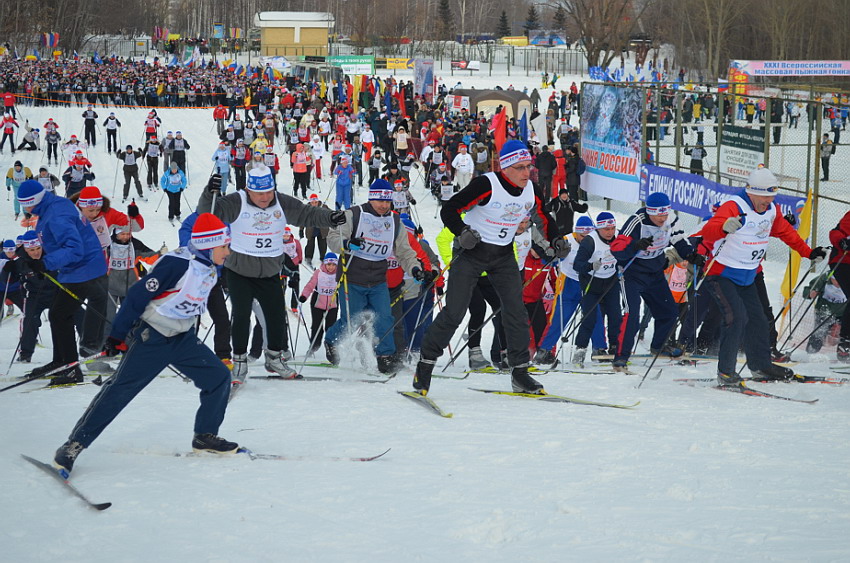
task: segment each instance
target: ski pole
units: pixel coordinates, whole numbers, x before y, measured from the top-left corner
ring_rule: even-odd
[[[74,367],[86,362],[105,356],[106,352],[102,351],[95,354],[77,360],[55,368],[43,374],[32,376],[26,376],[24,379],[6,387],[0,388],[0,392],[3,392],[41,378],[45,378],[63,370]]]

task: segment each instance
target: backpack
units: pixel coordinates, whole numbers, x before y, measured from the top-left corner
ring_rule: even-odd
[[[583,158],[579,157],[578,161],[577,170],[578,175],[583,175],[586,170],[586,164]]]

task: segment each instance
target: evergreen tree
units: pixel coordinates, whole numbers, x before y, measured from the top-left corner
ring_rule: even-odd
[[[450,5],[449,0],[439,0],[437,16],[438,16],[437,29],[440,40],[452,40],[453,22],[453,18]]]
[[[566,13],[563,9],[562,5],[558,4],[557,8],[553,17],[553,21],[556,31],[564,31],[566,28],[566,20],[567,18]]]
[[[535,30],[540,29],[541,25],[540,26],[539,16],[536,8],[533,2],[529,7],[525,24],[522,26],[526,36],[529,36],[529,32]]]
[[[506,11],[503,10],[499,19],[496,32],[497,37],[505,37],[511,35],[511,27],[508,21]]]

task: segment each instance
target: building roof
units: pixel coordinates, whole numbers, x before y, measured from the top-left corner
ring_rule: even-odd
[[[333,14],[326,12],[294,12],[268,11],[255,13],[254,24],[258,27],[280,27],[303,26],[322,27],[332,28],[335,24]]]

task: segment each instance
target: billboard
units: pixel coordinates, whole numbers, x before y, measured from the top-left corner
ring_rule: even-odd
[[[366,56],[342,55],[332,56],[327,57],[327,62],[334,66],[341,67],[344,74],[351,75],[366,74],[371,75],[375,73],[375,57],[370,55]]]
[[[560,46],[567,45],[567,39],[565,33],[559,31],[549,30],[530,30],[528,38],[529,44],[537,46]]]
[[[433,102],[435,90],[434,67],[434,58],[416,58],[414,66],[414,95],[421,95],[429,105]]]
[[[410,58],[395,58],[388,57],[386,60],[386,69],[414,69],[414,59]]]
[[[637,203],[640,168],[640,152],[642,143],[641,120],[641,90],[634,88],[622,88],[600,84],[585,84],[582,89],[581,140],[581,155],[586,165],[586,172],[582,177],[581,187],[589,193],[613,199]]]
[[[740,193],[743,188],[718,183],[697,175],[651,165],[641,165],[639,196],[642,201],[651,193],[660,192],[667,194],[671,201],[672,209],[700,217],[711,215],[711,205],[723,202]],[[780,194],[776,195],[774,202],[780,206],[782,215],[793,214],[799,216],[807,198]]]
[[[747,178],[752,170],[756,169],[758,165],[764,162],[764,152],[765,132],[763,128],[751,128],[727,125],[723,129],[721,136],[720,157],[720,173],[741,178]]]
[[[779,60],[767,61],[732,60],[729,68],[750,76],[850,76],[850,61],[830,61],[808,60],[784,61]]]
[[[452,69],[463,70],[476,71],[480,71],[480,61],[453,60],[450,63]]]

